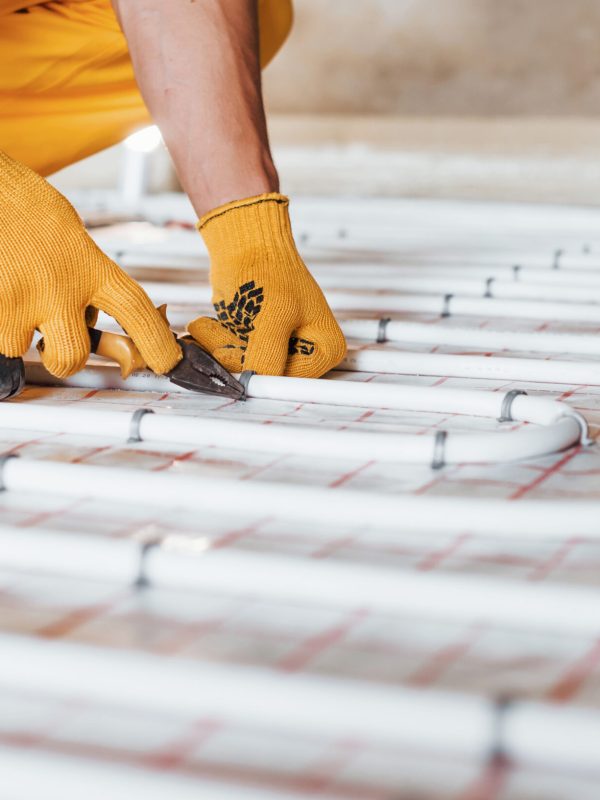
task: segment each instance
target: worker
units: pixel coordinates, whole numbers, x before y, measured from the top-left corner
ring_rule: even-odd
[[[169,372],[183,356],[170,330],[143,290],[93,243],[72,205],[42,177],[116,143],[151,119],[159,126],[181,182],[199,218],[197,226],[207,246],[216,319],[201,317],[189,322],[188,332],[230,371],[253,370],[260,374],[319,377],[339,363],[345,354],[344,337],[322,293],[296,249],[288,216],[288,198],[280,194],[278,176],[270,153],[261,88],[260,68],[268,63],[288,35],[292,20],[291,0],[96,0],[0,0],[0,361],[5,364],[25,353],[37,328],[44,337],[43,361],[48,371],[61,378],[82,369],[91,350],[87,327],[100,309],[113,316],[136,343],[145,361],[157,373]]]

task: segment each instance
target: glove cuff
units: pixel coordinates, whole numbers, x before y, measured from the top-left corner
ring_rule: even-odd
[[[219,257],[226,253],[231,257],[250,251],[264,252],[275,248],[279,249],[286,244],[294,245],[289,217],[289,198],[278,193],[267,193],[240,200],[234,201],[219,207],[209,212],[200,219],[196,226],[203,238],[211,255]]]
[[[275,203],[289,206],[289,197],[276,192],[271,193],[266,193],[239,200],[235,200],[211,210],[201,217],[196,226],[201,233],[205,226],[214,219],[235,210],[246,208],[267,203]]]

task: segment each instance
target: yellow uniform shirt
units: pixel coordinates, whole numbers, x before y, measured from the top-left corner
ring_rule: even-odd
[[[136,84],[126,42],[116,19],[110,0],[57,0],[45,3],[34,0],[0,0],[0,149],[45,175],[118,142],[134,129],[150,119]],[[292,21],[292,0],[259,0],[261,62],[264,67],[279,49],[289,32]],[[28,13],[17,13],[26,7]]]

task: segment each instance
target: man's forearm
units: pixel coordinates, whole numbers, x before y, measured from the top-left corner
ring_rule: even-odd
[[[181,182],[199,216],[226,202],[266,192],[279,191],[278,178],[270,153],[261,91],[256,0],[204,0],[198,1],[178,0],[112,0],[128,43],[138,84],[150,111],[160,128],[174,161]]]

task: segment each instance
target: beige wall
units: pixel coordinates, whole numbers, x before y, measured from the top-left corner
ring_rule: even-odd
[[[269,110],[282,112],[340,112],[415,115],[559,115],[564,114],[597,115],[600,111],[600,0],[296,0],[296,27],[286,47],[264,75]]]

